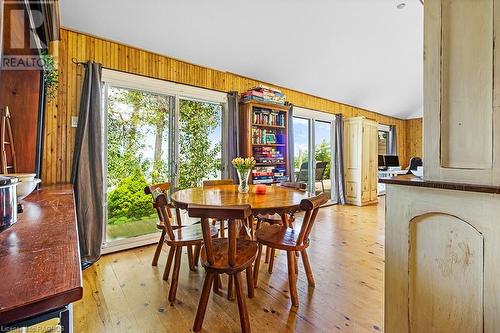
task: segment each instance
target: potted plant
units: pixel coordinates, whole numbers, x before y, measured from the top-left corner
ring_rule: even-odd
[[[248,193],[249,189],[248,179],[250,174],[250,172],[256,163],[255,159],[253,157],[241,158],[243,157],[238,157],[232,160],[232,165],[236,168],[239,180],[238,192],[243,193]]]
[[[53,56],[45,53],[41,55],[43,69],[44,85],[46,96],[48,102],[52,101],[57,95],[58,86],[59,80],[59,75]]]

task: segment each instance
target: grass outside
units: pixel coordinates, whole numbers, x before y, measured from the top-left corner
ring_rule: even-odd
[[[107,228],[107,240],[114,240],[133,237],[152,233],[160,231],[156,227],[156,223],[158,218],[155,213],[155,215],[147,216],[137,220],[133,220],[125,221],[122,220],[117,223],[108,223]]]

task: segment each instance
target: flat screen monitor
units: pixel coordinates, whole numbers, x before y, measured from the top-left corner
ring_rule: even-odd
[[[396,167],[400,166],[399,162],[398,155],[386,155],[385,158],[385,166],[388,167]]]
[[[378,155],[378,167],[385,167],[385,163],[384,156],[382,155]]]

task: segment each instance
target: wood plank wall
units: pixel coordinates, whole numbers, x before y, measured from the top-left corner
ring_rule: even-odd
[[[56,100],[47,105],[45,125],[45,138],[42,171],[43,184],[64,183],[70,180],[72,157],[76,129],[71,127],[71,116],[78,116],[78,108],[80,100],[80,93],[83,76],[83,66],[77,66],[70,61],[74,57],[81,61],[93,60],[100,63],[107,68],[180,83],[224,92],[231,91],[243,92],[260,83],[269,84],[235,74],[216,70],[196,65],[104,39],[65,29],[61,29],[61,40],[58,46],[60,78],[60,84],[58,96]],[[401,161],[407,161],[406,150],[406,121],[394,118],[281,87],[275,85],[286,94],[288,101],[297,106],[333,113],[343,113],[345,117],[364,116],[371,118],[382,124],[396,125],[398,133],[398,149]]]
[[[408,119],[406,122],[406,152],[407,160],[415,156],[419,157],[423,157],[423,152],[422,147],[423,135],[422,128],[423,118],[416,118],[414,119]]]

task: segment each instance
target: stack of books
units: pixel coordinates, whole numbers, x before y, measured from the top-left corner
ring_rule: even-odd
[[[285,112],[279,112],[268,109],[254,107],[253,116],[253,123],[259,125],[285,126]]]
[[[249,90],[242,95],[242,102],[244,102],[252,100],[260,102],[274,103],[277,104],[284,105],[286,97],[280,90],[276,89],[263,85],[258,86],[253,88]]]
[[[274,167],[270,166],[272,167],[257,167],[252,170],[252,174],[253,184],[270,184],[274,183],[273,176]]]
[[[270,166],[268,167],[257,167],[252,170],[252,174],[253,184],[268,184],[277,183],[285,181],[288,181],[288,177],[286,175],[286,167],[278,167]]]
[[[284,156],[279,150],[272,147],[254,147],[253,151],[253,155],[257,163],[284,163]]]
[[[278,166],[274,168],[273,174],[274,182],[281,182],[288,181],[289,179],[287,175],[286,177],[286,170],[285,166]]]

